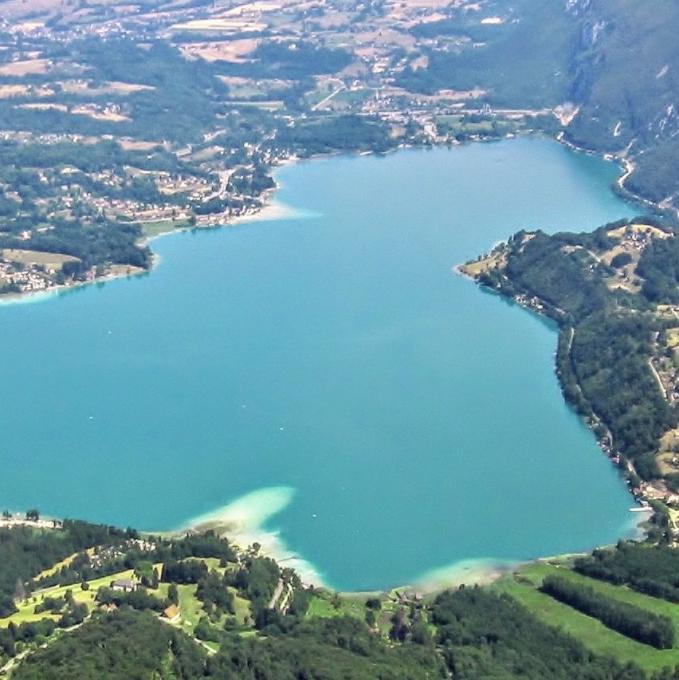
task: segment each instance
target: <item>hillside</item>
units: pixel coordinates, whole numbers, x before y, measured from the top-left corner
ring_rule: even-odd
[[[591,149],[622,152],[638,167],[627,183],[628,188],[654,201],[672,201],[676,207],[679,190],[679,113],[677,109],[679,90],[679,45],[676,40],[676,28],[679,24],[679,7],[676,3],[623,0],[582,0],[571,3],[571,12],[577,17],[581,32],[580,44],[571,64],[573,75],[571,97],[581,108],[566,133],[570,139]]]
[[[419,24],[412,32],[427,39],[420,47],[428,59],[426,68],[406,68],[395,81],[415,91],[431,93],[443,88],[458,89],[480,88],[485,93],[481,100],[497,108],[562,108],[566,139],[597,152],[613,152],[633,162],[637,169],[626,184],[631,191],[653,201],[676,205],[679,188],[678,134],[679,48],[676,39],[679,11],[676,3],[624,0],[569,0],[563,3],[538,0],[492,0],[483,4],[480,13],[459,6],[446,19]]]
[[[242,551],[212,532],[161,538],[73,521],[49,523],[15,518],[0,531],[0,642],[0,676],[20,680],[125,680],[231,678],[266,680],[364,680],[423,680],[446,677],[461,680],[520,677],[529,680],[666,680],[679,663],[675,576],[678,552],[664,545],[666,534],[658,528],[659,545],[629,543],[573,561],[558,560],[519,567],[490,587],[462,588],[424,596],[407,588],[372,594],[342,594],[303,585],[292,571],[259,554],[256,545]]]
[[[674,507],[679,499],[679,469],[675,453],[678,417],[676,352],[679,243],[669,224],[647,219],[615,222],[588,234],[520,232],[485,257],[464,266],[463,270],[484,285],[556,320],[561,329],[555,366],[566,398],[590,424],[608,455],[624,471],[635,495],[648,501],[663,501]]]

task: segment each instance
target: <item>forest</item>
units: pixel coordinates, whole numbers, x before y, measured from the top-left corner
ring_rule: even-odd
[[[627,585],[641,592],[679,604],[679,553],[674,549],[666,545],[648,545],[629,542],[621,542],[614,548],[596,549],[591,556],[578,558],[574,564],[574,569],[583,575],[602,580],[618,585]]]
[[[652,479],[659,475],[654,459],[660,436],[677,423],[677,412],[663,397],[648,366],[652,354],[651,337],[663,327],[651,310],[651,305],[657,301],[671,302],[673,298],[658,297],[660,292],[674,286],[677,257],[676,239],[652,240],[640,257],[636,270],[644,279],[639,294],[609,288],[605,282],[613,270],[591,254],[605,251],[618,243],[608,234],[634,221],[630,220],[606,225],[591,233],[558,233],[551,236],[539,231],[534,233],[519,232],[508,241],[506,267],[502,270],[492,269],[479,275],[480,282],[510,297],[520,295],[538,299],[545,305],[540,311],[555,319],[561,328],[557,354],[557,372],[566,398],[581,415],[591,419],[599,437],[605,439],[607,431],[611,433],[613,448],[634,461],[636,470],[643,479]],[[618,258],[618,267],[628,261]],[[654,223],[653,218],[643,218],[647,222]]]

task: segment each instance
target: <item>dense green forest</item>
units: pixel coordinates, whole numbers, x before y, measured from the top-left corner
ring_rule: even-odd
[[[200,677],[204,663],[204,652],[189,639],[147,613],[126,608],[83,627],[75,633],[63,636],[57,642],[29,657],[12,676],[16,678],[48,680],[53,679],[78,678],[84,680],[97,680],[101,678],[142,679],[161,677],[184,679]]]
[[[418,36],[436,40],[436,44],[445,46],[447,39],[455,38],[470,41],[465,49],[440,47],[427,50],[428,68],[406,69],[397,80],[398,85],[420,92],[432,93],[442,88],[465,90],[480,87],[488,90],[488,100],[497,106],[536,107],[554,106],[564,101],[570,80],[568,61],[577,44],[578,26],[564,10],[562,5],[546,0],[520,0],[511,5],[498,1],[488,3],[484,10],[491,15],[495,13],[507,19],[500,30],[496,25],[479,24],[477,17],[464,6],[452,11],[450,18],[416,25],[412,30]]]
[[[673,35],[679,19],[679,7],[673,2],[637,2],[633,0],[602,0],[596,3],[578,3],[583,6],[578,17],[582,27],[579,48],[572,61],[573,82],[570,96],[581,105],[581,110],[567,131],[568,138],[595,150],[622,150],[628,148],[638,167],[626,186],[657,202],[675,194],[679,187],[679,166],[677,162],[677,114],[674,109],[679,63],[679,50]],[[632,59],[635,68],[629,68]]]
[[[510,597],[496,594],[479,588],[468,588],[439,595],[432,606],[433,618],[438,628],[438,636],[448,666],[454,677],[466,680],[480,680],[484,678],[513,678],[566,680],[571,678],[632,679],[646,677],[638,668],[618,665],[614,660],[595,657],[578,641],[540,622],[521,605]]]
[[[605,265],[595,254],[614,247],[617,241],[608,234],[628,223],[624,221],[602,227],[593,233],[517,234],[508,242],[506,266],[502,269],[493,269],[480,275],[481,282],[509,296],[526,296],[539,299],[546,306],[540,310],[552,317],[562,326],[557,355],[557,371],[566,397],[582,415],[593,419],[599,436],[606,441],[606,432],[610,431],[613,448],[634,461],[638,473],[647,480],[659,475],[652,455],[657,451],[660,436],[677,423],[677,412],[663,397],[648,366],[652,354],[651,339],[664,326],[652,312],[651,305],[656,302],[673,302],[676,296],[679,255],[676,239],[653,239],[639,258],[636,272],[644,281],[638,294],[612,289],[605,283],[616,267]],[[618,257],[617,265],[622,268],[629,260]]]
[[[389,137],[385,128],[378,120],[352,115],[323,117],[312,121],[306,121],[280,129],[272,145],[279,150],[290,149],[302,156],[308,156],[339,151],[370,150],[382,153],[395,145]]]
[[[633,543],[620,543],[616,548],[595,550],[591,556],[583,557],[576,560],[574,566],[575,570],[587,576],[607,581],[619,585],[627,585],[641,592],[679,604],[679,551],[664,545],[655,545],[651,546]]]

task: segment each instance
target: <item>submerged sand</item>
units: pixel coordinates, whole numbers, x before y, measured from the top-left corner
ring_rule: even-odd
[[[243,551],[255,544],[260,545],[260,554],[272,557],[282,566],[293,568],[305,584],[321,587],[325,586],[322,575],[312,564],[288,548],[277,529],[268,527],[271,518],[282,511],[291,503],[295,493],[293,488],[285,486],[261,488],[240,497],[230,503],[215,510],[190,520],[180,531],[192,530],[197,531],[213,530],[220,535],[226,537]]]
[[[219,508],[194,518],[178,529],[178,532],[211,530],[228,539],[244,552],[255,544],[260,545],[259,554],[273,558],[283,566],[293,568],[305,584],[317,587],[331,588],[317,567],[287,546],[278,529],[270,527],[271,519],[290,505],[294,498],[295,490],[287,485],[261,488],[246,494]],[[419,592],[427,594],[462,585],[483,585],[491,583],[515,568],[520,561],[501,561],[488,558],[459,561],[427,572],[410,586]]]

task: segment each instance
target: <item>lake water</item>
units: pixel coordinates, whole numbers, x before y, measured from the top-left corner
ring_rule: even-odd
[[[278,172],[280,201],[300,211],[293,218],[169,236],[152,243],[161,263],[150,275],[83,288],[38,303],[1,306],[0,359],[5,400],[0,416],[0,506],[19,510],[34,506],[46,513],[159,530],[172,528],[257,490],[240,505],[318,569],[327,583],[342,589],[368,589],[412,582],[431,570],[469,560],[520,559],[590,548],[630,532],[632,503],[619,476],[599,450],[592,435],[564,403],[553,371],[556,331],[545,321],[484,291],[451,270],[522,227],[583,230],[635,212],[610,191],[618,167],[570,151],[547,139],[534,138],[429,151],[403,151],[387,157],[330,158],[286,167]]]

